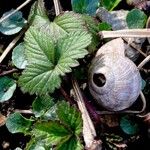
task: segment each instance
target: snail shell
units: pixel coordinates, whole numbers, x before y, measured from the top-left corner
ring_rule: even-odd
[[[141,85],[141,77],[139,72],[136,66],[129,58],[125,57],[125,53],[124,55],[125,50],[123,41],[120,37],[116,39],[111,41],[102,46],[98,51],[95,57],[92,62],[91,66],[89,70],[89,89],[94,98],[96,99],[98,103],[107,109],[113,111],[119,111],[125,109],[129,107],[135,102],[138,97],[140,93]]]

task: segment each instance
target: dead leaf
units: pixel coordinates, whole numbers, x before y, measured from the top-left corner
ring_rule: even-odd
[[[4,115],[0,114],[0,127],[4,125],[6,121],[6,117]]]

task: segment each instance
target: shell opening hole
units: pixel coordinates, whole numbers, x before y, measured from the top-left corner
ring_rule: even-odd
[[[106,82],[106,78],[105,78],[104,74],[100,73],[95,73],[93,76],[93,82],[99,87],[100,87],[104,86]]]

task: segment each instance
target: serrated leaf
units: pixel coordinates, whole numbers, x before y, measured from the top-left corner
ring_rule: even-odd
[[[55,144],[53,145],[60,143],[60,142],[65,141],[69,139],[72,133],[63,125],[57,121],[53,122],[55,121],[51,121],[47,122],[38,123],[34,126],[35,128],[34,134],[35,136],[39,136],[41,133],[41,135],[45,135],[45,137],[46,137],[49,142],[50,140],[50,144]]]
[[[82,120],[81,113],[78,111],[77,110],[75,107],[68,105],[70,104],[64,101],[60,102],[57,105],[57,112],[56,110],[58,117],[61,121],[62,122],[70,127],[73,132],[78,135],[79,134],[81,133],[82,129]]]
[[[28,133],[27,130],[28,132],[33,122],[33,120],[29,119],[27,119],[24,117],[19,113],[13,113],[15,114],[11,114],[8,118],[6,122],[6,125],[9,131],[9,132],[14,133],[21,133],[19,132],[24,133]]]
[[[131,120],[132,119],[128,116],[125,116],[121,118],[120,122],[120,126],[123,131],[127,134],[132,135],[136,134],[139,130],[138,125],[135,121]]]
[[[50,22],[50,21],[46,13],[43,0],[39,0],[38,3],[36,11],[32,25],[33,26],[37,28],[43,32],[47,33],[56,41],[60,38],[66,35],[70,32],[77,31],[85,31],[87,30],[85,26],[85,22],[82,20],[82,16],[78,14],[76,14],[72,12],[65,12],[65,13],[60,15],[55,18],[53,22]]]
[[[27,61],[25,55],[25,50],[24,43],[21,43],[13,49],[12,56],[12,61],[15,66],[20,69],[25,69],[26,65],[27,65]]]
[[[53,99],[48,95],[44,95],[46,96],[37,97],[34,101],[32,105],[33,109],[33,113],[35,114],[35,117],[40,117],[46,113],[54,104]]]
[[[142,11],[138,9],[134,9],[130,11],[127,15],[126,20],[128,27],[128,28],[132,29],[139,28],[143,28],[145,26],[147,18],[146,14]]]
[[[72,136],[69,140],[59,145],[57,145],[56,149],[59,150],[83,150],[83,146],[80,141],[79,138],[78,140],[76,136]]]
[[[14,92],[16,88],[16,84],[15,80],[12,79],[8,77],[0,77],[0,102],[3,102],[8,100],[12,97]]]
[[[55,89],[60,87],[61,82],[60,75],[65,75],[65,73],[71,72],[71,67],[74,67],[78,65],[78,63],[77,59],[79,58],[83,58],[87,53],[86,49],[85,48],[90,44],[91,40],[91,36],[86,32],[73,32],[61,39],[58,40],[56,44],[52,40],[50,36],[42,32],[41,32],[36,28],[31,27],[26,33],[25,40],[26,53],[27,57],[28,64],[25,71],[23,73],[19,80],[20,86],[21,86],[23,91],[25,92],[29,92],[32,94],[36,93],[37,94],[47,94],[45,93],[50,92],[52,93]]]
[[[22,12],[20,11],[18,11],[6,19],[1,23],[0,24],[0,32],[1,32],[6,35],[10,35],[18,33],[24,26],[25,25],[27,21],[22,17]],[[2,19],[3,18],[14,11],[14,9],[11,10],[3,14],[4,15],[0,18]]]
[[[102,6],[106,8],[107,10],[111,11],[122,1],[120,0],[102,0],[101,2]]]
[[[97,9],[99,4],[99,0],[71,0],[72,8],[74,12],[80,13],[84,14],[95,15]]]

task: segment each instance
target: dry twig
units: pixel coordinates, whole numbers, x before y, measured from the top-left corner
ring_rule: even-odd
[[[150,61],[150,55],[149,55],[138,65],[138,69],[141,69],[144,65]]]
[[[61,6],[59,0],[53,0],[54,5],[55,9],[56,16],[58,16],[61,12]]]
[[[75,97],[77,101],[78,106],[82,114],[83,124],[83,135],[85,143],[86,149],[91,150],[100,150],[102,149],[101,142],[102,144],[101,140],[97,141],[95,140],[96,134],[96,132],[92,121],[89,115],[84,102],[82,96],[79,86],[76,80],[73,79],[72,81],[73,87],[74,92],[76,97]]]
[[[1,19],[0,18],[0,23],[1,23],[8,18],[14,14],[25,6],[31,1],[33,0],[26,0],[25,2],[18,7],[12,12]]]

